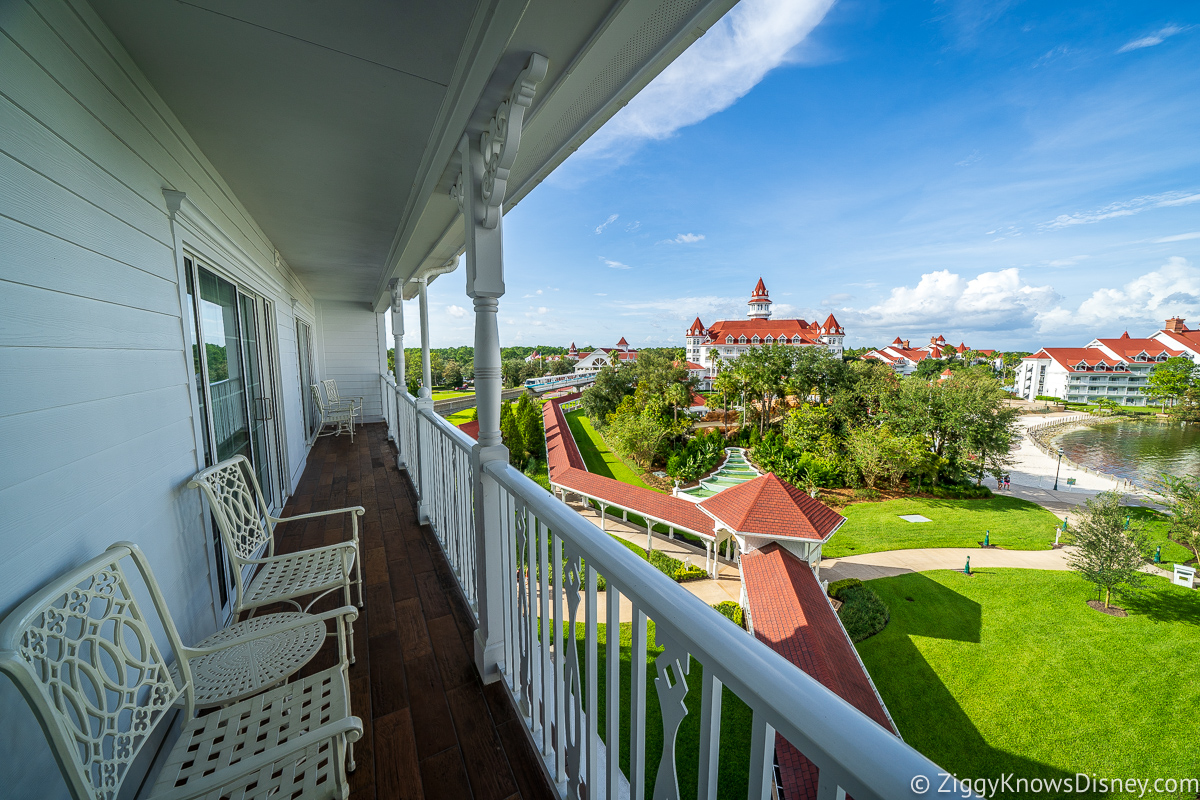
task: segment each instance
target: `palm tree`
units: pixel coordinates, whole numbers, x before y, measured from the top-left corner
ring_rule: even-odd
[[[719,371],[713,381],[713,389],[722,395],[723,411],[722,417],[725,433],[728,433],[727,411],[729,395],[737,393],[741,387],[741,382],[736,372],[730,369]]]

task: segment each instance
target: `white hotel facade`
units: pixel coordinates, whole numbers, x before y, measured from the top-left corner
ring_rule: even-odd
[[[1200,330],[1188,329],[1182,318],[1167,319],[1164,328],[1145,338],[1131,338],[1127,332],[1119,338],[1093,340],[1081,348],[1045,348],[1023,359],[1016,369],[1015,385],[1018,396],[1031,401],[1039,397],[1053,397],[1070,402],[1095,402],[1100,399],[1112,399],[1121,405],[1136,406],[1149,404],[1144,390],[1153,366],[1175,356],[1189,356],[1200,366]]]

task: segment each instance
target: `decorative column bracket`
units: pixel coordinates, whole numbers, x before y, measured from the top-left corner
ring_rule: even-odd
[[[465,133],[459,143],[461,170],[451,191],[463,212],[466,256],[466,294],[472,298],[475,312],[474,367],[479,427],[478,440],[472,449],[473,488],[476,541],[476,572],[479,625],[475,633],[475,663],[485,683],[500,679],[507,644],[504,639],[503,602],[507,584],[514,577],[503,572],[505,521],[502,517],[500,486],[483,472],[484,463],[508,459],[509,454],[502,442],[499,425],[502,384],[497,301],[505,292],[503,262],[502,229],[503,207],[509,176],[518,152],[525,112],[531,105],[537,86],[547,75],[548,59],[534,53],[476,142]]]

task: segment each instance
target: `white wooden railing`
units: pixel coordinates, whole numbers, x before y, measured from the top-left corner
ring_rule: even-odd
[[[380,377],[389,438],[397,444],[399,465],[408,471],[417,494],[422,521],[431,525],[473,611],[477,611],[475,534],[472,487],[471,439],[433,411],[431,401],[423,403],[403,390],[398,390],[392,376],[384,374]]]
[[[690,706],[699,708],[698,798],[716,799],[721,748],[747,743],[722,741],[722,696],[726,688],[748,705],[752,712],[749,771],[737,781],[746,783],[749,800],[765,800],[775,794],[773,762],[777,732],[818,767],[820,800],[893,800],[923,796],[913,788],[943,785],[943,770],[623,546],[504,461],[486,461],[474,475],[469,438],[385,380],[397,399],[388,425],[402,448],[405,441],[403,409],[412,409],[419,430],[414,449],[400,454],[414,480],[421,479],[422,504],[467,597],[478,603],[481,562],[476,559],[472,485],[478,477],[483,486],[482,517],[496,526],[482,535],[499,537],[494,563],[486,564],[488,580],[500,579],[500,592],[486,591],[500,608],[476,608],[477,618],[499,628],[503,643],[499,674],[562,798],[680,798],[675,738]],[[603,678],[600,671],[600,626],[622,618],[632,619],[631,654],[616,646],[605,648]],[[647,730],[651,713],[661,719],[663,746],[655,775],[648,776]],[[698,702],[689,699],[688,675],[699,669]],[[625,729],[629,730],[626,774],[618,747]],[[647,709],[647,680],[653,680],[659,707]],[[656,646],[663,651],[648,662],[650,621]],[[605,592],[597,591],[600,575],[606,579]],[[629,670],[628,688],[622,688],[624,670]],[[601,725],[601,697],[606,713]]]

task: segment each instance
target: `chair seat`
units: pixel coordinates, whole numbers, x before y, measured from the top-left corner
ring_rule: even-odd
[[[345,569],[349,569],[354,563],[355,552],[352,544],[347,543],[342,546],[303,551],[279,557],[275,560],[262,566],[246,588],[242,608],[251,608],[294,597],[298,597],[343,586],[346,582],[342,556],[343,552],[349,551],[349,559]]]
[[[350,713],[348,691],[341,667],[334,667],[195,719],[185,725],[158,777],[152,796],[186,789],[187,783],[210,773],[231,767],[251,757],[282,745],[325,724],[347,718]],[[339,758],[333,737],[314,745],[299,759],[295,754],[223,787],[214,796],[248,799],[265,797],[299,797],[334,796],[338,781],[335,766]]]
[[[285,680],[303,667],[319,650],[327,636],[325,623],[318,617],[299,612],[281,612],[247,619],[219,631],[196,644],[197,649],[222,646],[243,636],[268,634],[257,640],[223,648],[217,652],[193,658],[189,663],[197,708],[203,708],[235,702],[254,695]],[[282,626],[304,619],[311,620],[310,624],[273,633]],[[178,661],[171,665],[171,675],[178,680]]]

